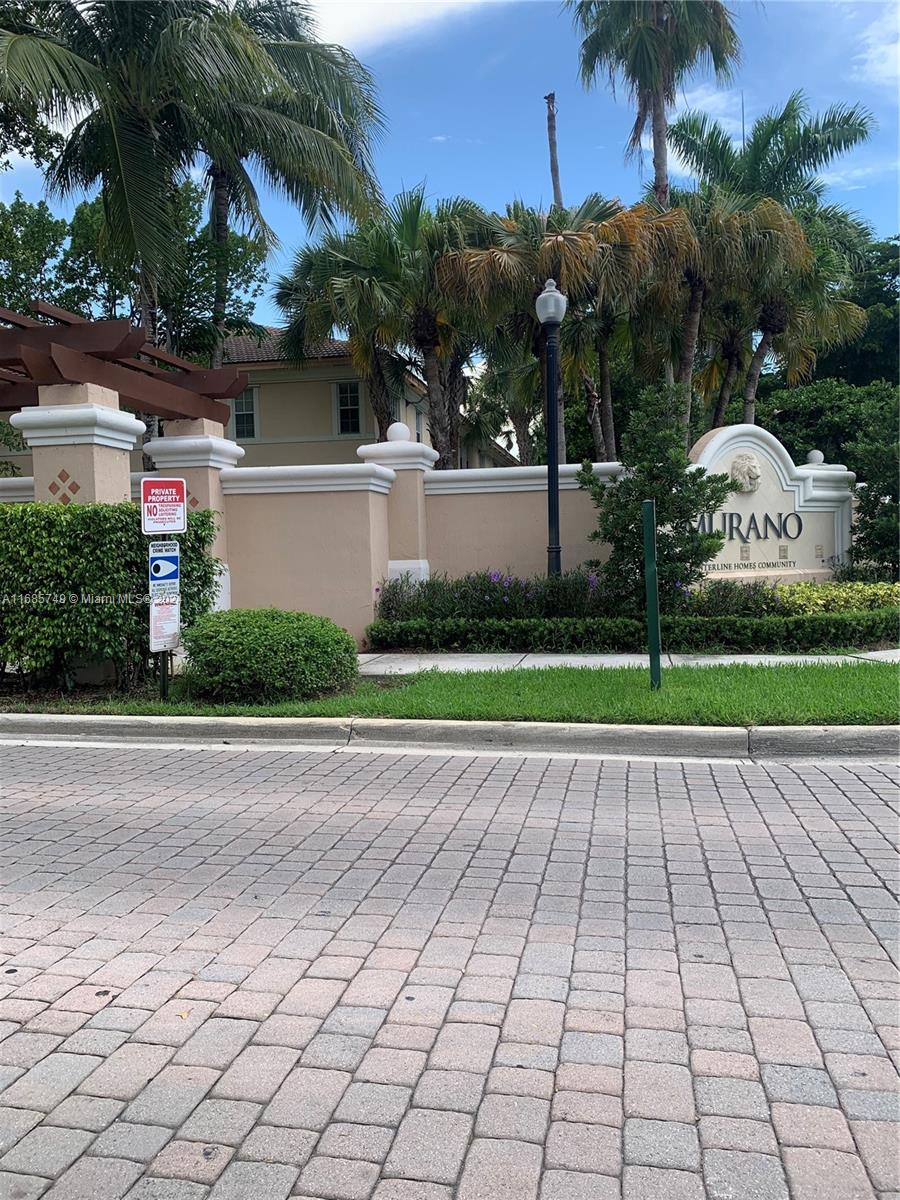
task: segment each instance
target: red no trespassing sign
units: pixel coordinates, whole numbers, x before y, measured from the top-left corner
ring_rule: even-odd
[[[143,478],[141,482],[141,512],[142,532],[148,535],[186,532],[186,485],[184,479]]]

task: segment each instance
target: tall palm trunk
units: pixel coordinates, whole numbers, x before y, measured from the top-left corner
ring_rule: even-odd
[[[555,93],[551,92],[544,97],[547,107],[547,123],[551,176],[554,201],[554,205],[559,208],[564,208],[560,179],[558,157],[555,98]]]
[[[611,379],[608,348],[608,339],[604,336],[599,339],[597,349],[600,374],[600,419],[605,449],[605,461],[616,461],[617,452],[612,397]]]
[[[461,414],[467,406],[468,384],[464,371],[466,357],[455,352],[451,357],[442,378],[442,384],[447,411],[449,435],[451,450],[451,465],[454,469],[459,466],[460,454],[460,426]]]
[[[433,447],[438,453],[439,457],[434,468],[440,470],[452,469],[454,460],[454,447],[451,416],[441,377],[440,367],[436,344],[421,348],[423,359],[423,371],[428,392],[429,428]]]
[[[773,335],[771,331],[764,331],[751,359],[744,390],[743,422],[749,424],[755,424],[755,413],[756,395],[760,376],[765,359],[771,346]]]
[[[530,416],[517,408],[511,408],[509,414],[509,418],[514,430],[516,441],[518,458],[521,465],[527,466],[532,464],[532,450],[530,430]]]
[[[606,452],[600,416],[600,397],[593,379],[585,372],[582,376],[582,381],[585,393],[587,420],[592,438],[594,450],[594,461],[606,461]]]
[[[229,282],[228,245],[229,223],[229,194],[228,177],[225,171],[214,164],[211,169],[212,189],[211,235],[215,248],[215,277],[212,319],[214,328],[215,340],[211,355],[211,367],[216,368],[221,367],[224,357],[225,319]]]
[[[661,92],[655,92],[652,99],[652,134],[654,177],[654,193],[660,206],[667,209],[669,205],[669,190],[667,140],[667,116],[664,97]]]
[[[393,420],[393,415],[390,391],[378,355],[378,350],[376,346],[373,355],[373,366],[367,377],[369,399],[377,425],[377,440],[381,442],[386,441],[387,431]]]
[[[710,429],[718,428],[724,425],[726,412],[730,402],[739,367],[739,359],[737,355],[729,355],[727,369],[722,381],[713,414]]]
[[[689,443],[692,400],[692,383],[694,364],[699,336],[700,321],[705,293],[705,285],[695,280],[691,285],[690,296],[684,323],[682,347],[682,352],[676,382],[685,387],[685,397],[679,419],[685,433],[686,445]]]

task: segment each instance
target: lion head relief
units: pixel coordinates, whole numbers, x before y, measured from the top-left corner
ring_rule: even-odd
[[[752,453],[741,453],[736,455],[731,464],[730,477],[738,486],[738,490],[744,493],[751,493],[757,491],[760,485],[761,473],[758,461]]]

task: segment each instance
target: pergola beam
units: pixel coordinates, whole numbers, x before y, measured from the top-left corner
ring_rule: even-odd
[[[21,348],[46,351],[51,344],[61,345],[104,358],[114,358],[128,356],[138,349],[144,339],[143,331],[130,325],[126,320],[91,322],[80,326],[55,326],[43,325],[24,329],[0,331],[0,364],[7,366],[22,362]]]
[[[145,329],[124,319],[95,321],[39,299],[28,306],[41,320],[0,307],[0,411],[9,411],[38,404],[38,388],[61,383],[93,383],[117,392],[124,406],[171,420],[205,418],[225,425],[230,418],[230,407],[222,401],[237,395],[248,386],[248,376],[231,366],[208,370],[148,342]]]
[[[140,410],[170,419],[189,418],[206,418],[226,425],[231,415],[227,405],[176,386],[157,376],[148,376],[129,369],[121,364],[97,359],[64,345],[51,344],[50,357],[64,379],[70,382],[92,383],[115,390],[126,403]]]

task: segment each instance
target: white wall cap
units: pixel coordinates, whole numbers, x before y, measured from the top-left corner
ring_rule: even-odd
[[[396,476],[394,471],[383,466],[366,463],[339,464],[297,466],[234,467],[222,470],[220,477],[224,494],[255,494],[292,492],[369,491],[387,495]]]
[[[220,469],[234,467],[245,454],[245,449],[232,440],[209,435],[195,436],[175,436],[150,439],[143,448],[160,468],[176,468],[203,467]]]
[[[404,422],[394,422],[389,427],[386,435],[387,441],[362,446],[357,449],[357,455],[363,460],[382,464],[394,470],[406,470],[415,469],[429,472],[439,457],[438,451],[421,443],[411,440],[411,431]]]
[[[34,501],[34,482],[33,477],[1,477],[0,482],[0,502],[19,503]]]
[[[29,446],[97,445],[128,451],[132,450],[146,428],[145,424],[130,413],[109,407],[88,404],[78,405],[37,406],[24,409],[10,416],[10,424],[22,434]]]
[[[495,492],[547,491],[547,466],[536,466],[468,469],[464,470],[431,471],[425,478],[425,495],[469,494]],[[559,467],[559,490],[577,490],[579,486],[577,478],[581,468],[578,464],[564,464]],[[614,479],[622,472],[621,464],[616,462],[592,463],[594,475],[607,481]]]

